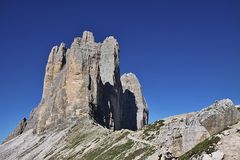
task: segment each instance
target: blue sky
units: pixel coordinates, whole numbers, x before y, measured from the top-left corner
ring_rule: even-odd
[[[185,0],[131,0],[112,1],[108,0],[85,1],[73,0],[57,1],[53,0],[49,1],[15,0],[1,0],[0,5],[0,53],[1,57],[0,70],[0,141],[8,135],[23,117],[28,117],[31,110],[38,105],[41,97],[45,67],[51,47],[60,44],[63,40],[69,47],[75,36],[80,36],[85,29],[93,32],[96,40],[101,41],[107,36],[112,35],[116,37],[120,44],[120,57],[121,73],[128,72],[135,72],[142,85],[144,94],[149,105],[151,122],[164,117],[198,110],[209,105],[218,99],[231,98],[235,104],[240,104],[240,0],[203,0],[199,1]]]

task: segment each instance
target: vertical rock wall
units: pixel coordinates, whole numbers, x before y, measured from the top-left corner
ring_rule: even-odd
[[[148,107],[144,98],[142,94],[142,90],[139,81],[136,76],[132,73],[128,73],[121,76],[121,81],[123,89],[123,93],[122,104],[124,112],[123,113],[123,117],[124,121],[122,122],[122,126],[125,128],[137,130],[137,129],[141,129],[144,125],[148,124]]]

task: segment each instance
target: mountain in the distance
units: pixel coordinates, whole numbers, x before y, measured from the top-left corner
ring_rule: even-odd
[[[0,160],[40,160],[44,159],[53,160],[57,159],[62,160],[68,160],[72,159],[81,160],[142,160],[146,159],[153,160],[157,159],[166,160],[178,159],[183,160],[193,159],[198,160],[202,160],[240,159],[240,153],[238,153],[240,146],[239,142],[240,138],[240,113],[237,108],[230,99],[221,100],[198,112],[179,115],[160,120],[148,125],[148,107],[141,91],[141,86],[137,77],[132,73],[124,74],[120,77],[119,58],[119,46],[116,39],[112,36],[108,37],[101,43],[95,42],[92,32],[85,31],[81,37],[75,38],[70,48],[67,48],[63,42],[58,46],[53,47],[50,53],[46,69],[43,94],[40,104],[32,111],[29,119],[24,118],[15,129],[4,141],[0,146]]]

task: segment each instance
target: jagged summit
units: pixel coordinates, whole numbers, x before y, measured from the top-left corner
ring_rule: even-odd
[[[147,124],[148,118],[148,111],[146,103],[143,99],[142,93],[140,88],[140,84],[136,77],[129,79],[130,83],[121,82],[119,64],[119,46],[117,41],[113,36],[108,37],[101,43],[96,43],[92,32],[84,31],[82,37],[75,38],[70,48],[67,48],[64,43],[53,47],[49,55],[45,73],[43,94],[40,104],[32,112],[29,119],[23,129],[23,132],[32,129],[37,133],[47,132],[49,130],[64,128],[79,120],[92,120],[107,128],[115,130],[123,129],[124,128],[132,130],[140,129]],[[125,95],[127,91],[129,95]],[[128,119],[124,119],[127,115]]]
[[[94,43],[95,42],[94,37],[92,32],[88,31],[84,31],[82,37],[81,42],[84,43]]]

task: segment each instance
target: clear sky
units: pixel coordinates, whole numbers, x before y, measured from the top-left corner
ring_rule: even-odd
[[[121,73],[128,72],[135,72],[142,85],[144,94],[149,105],[151,122],[164,117],[198,110],[209,105],[218,99],[231,98],[235,104],[240,104],[240,0],[234,0],[134,0],[121,0],[117,1],[109,0],[64,0],[43,0],[39,1],[29,0],[1,0],[0,5],[0,53],[1,57],[0,70],[0,141],[9,134],[23,117],[28,117],[31,110],[38,105],[41,98],[45,67],[51,47],[60,44],[63,40],[69,47],[75,36],[80,36],[85,29],[93,32],[96,40],[100,42],[107,36],[112,35],[117,38],[120,45],[120,55]]]

